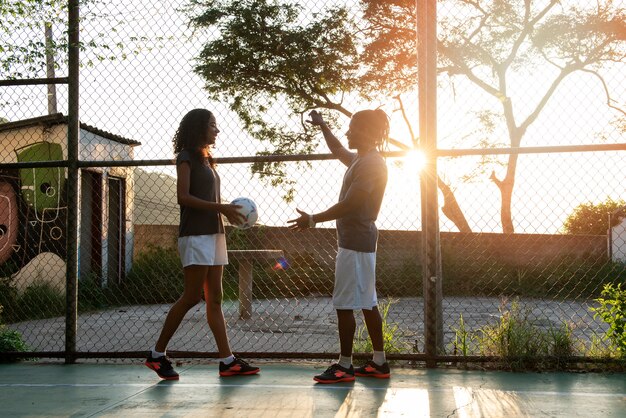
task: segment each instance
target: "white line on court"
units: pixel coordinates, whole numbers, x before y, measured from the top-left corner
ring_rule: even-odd
[[[414,390],[417,388],[411,387],[399,387],[391,386],[387,387],[361,386],[313,385],[293,385],[249,384],[199,383],[185,383],[174,382],[166,384],[119,383],[74,383],[70,384],[58,383],[0,383],[0,388],[16,388],[20,387],[35,388],[70,387],[74,388],[89,387],[101,388],[104,387],[121,388],[125,387],[164,388],[171,388],[175,387],[188,388],[217,388],[221,387],[244,388],[281,389],[292,389],[297,390],[308,389],[323,390],[321,389],[360,391],[395,391]],[[626,398],[626,393],[579,392],[547,391],[508,390],[493,389],[496,391],[519,394],[521,395],[569,397],[574,396],[582,396],[594,398],[608,397],[611,398]],[[417,389],[422,389],[432,392],[448,392],[454,388],[429,388],[423,387]]]

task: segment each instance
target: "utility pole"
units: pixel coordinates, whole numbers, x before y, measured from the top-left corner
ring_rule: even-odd
[[[48,79],[55,79],[55,63],[53,39],[52,26],[50,22],[44,22],[45,38],[46,68],[46,75]],[[48,83],[47,88],[48,114],[54,114],[58,113],[57,108],[57,104],[56,85],[52,83]]]

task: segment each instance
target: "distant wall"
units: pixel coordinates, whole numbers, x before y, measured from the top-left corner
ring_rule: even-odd
[[[491,258],[522,267],[546,263],[556,259],[567,258],[604,262],[608,261],[607,236],[571,235],[516,234],[509,235],[493,233],[465,233],[443,232],[441,236],[442,252],[445,257],[452,257],[462,260]],[[336,233],[334,229],[318,228],[301,232],[293,232],[284,227],[261,227],[243,232],[248,248],[282,249],[288,257],[290,253],[299,254],[306,253],[322,265],[333,266],[336,252]],[[408,259],[417,259],[421,249],[421,233],[417,231],[401,231],[385,230],[380,232],[378,254],[389,262],[400,265]],[[135,225],[135,255],[145,251],[150,245],[176,249],[178,225]],[[234,241],[228,244],[233,247]]]

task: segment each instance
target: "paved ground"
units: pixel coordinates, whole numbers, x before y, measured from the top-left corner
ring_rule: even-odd
[[[160,381],[153,372],[140,365],[84,364],[67,365],[20,363],[0,366],[0,416],[11,417],[266,417],[473,417],[626,417],[626,374],[518,373],[445,370],[420,370],[392,369],[392,377],[388,380],[357,378],[357,382],[328,385],[314,384],[312,376],[323,369],[320,365],[305,363],[263,363],[260,375],[249,377],[219,378],[216,364],[184,365],[178,368],[182,379],[177,382]]]
[[[273,299],[253,302],[254,316],[247,320],[238,319],[238,302],[224,302],[224,309],[233,350],[244,352],[324,352],[333,353],[338,351],[335,314],[329,298]],[[130,306],[81,315],[78,324],[78,351],[142,351],[153,345],[170,305],[150,305],[146,306]],[[602,337],[604,325],[594,318],[586,302],[538,300],[520,301],[520,309],[539,326],[546,328],[556,328],[565,322],[573,328],[574,337],[587,342],[595,335]],[[449,346],[462,315],[468,330],[476,330],[487,324],[494,324],[499,322],[501,305],[510,308],[510,302],[495,298],[447,298],[443,300],[445,344]],[[406,352],[423,352],[423,301],[418,298],[399,298],[393,300],[387,321],[396,331],[397,339],[405,345]],[[57,318],[9,325],[20,332],[34,351],[62,351],[64,347],[65,318]],[[169,346],[169,350],[216,351],[205,320],[204,305],[200,304],[189,313]]]

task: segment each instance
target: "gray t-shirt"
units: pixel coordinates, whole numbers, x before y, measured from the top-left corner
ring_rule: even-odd
[[[220,192],[220,178],[216,171],[212,168],[199,156],[186,150],[183,150],[178,154],[176,162],[177,166],[186,161],[190,164],[191,168],[190,179],[190,194],[198,198],[208,201],[217,203],[221,203]],[[224,233],[224,228],[222,218],[219,212],[212,210],[204,210],[180,205],[180,214],[179,237],[198,235],[206,235],[220,233]]]
[[[351,189],[361,190],[369,194],[363,205],[351,213],[336,221],[339,247],[361,252],[376,252],[378,232],[375,224],[382,202],[387,182],[387,167],[384,159],[376,150],[372,151],[363,156],[354,155],[352,162],[345,174],[338,201],[342,201]]]

